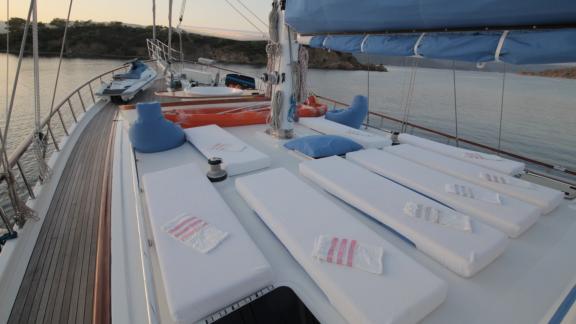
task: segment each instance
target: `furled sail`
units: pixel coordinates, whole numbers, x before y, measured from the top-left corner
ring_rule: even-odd
[[[513,64],[538,64],[576,62],[576,27],[576,12],[576,0],[476,0],[472,1],[448,0],[356,0],[352,6],[348,0],[286,0],[286,22],[299,33],[312,35],[309,46],[344,52],[373,54],[387,56],[414,56],[428,58],[480,62],[500,61]]]
[[[371,54],[386,56],[415,56],[436,59],[444,59],[474,62],[481,62],[500,61],[513,64],[539,64],[576,62],[576,29],[557,29],[532,31],[514,30],[507,32],[487,32],[437,33],[378,35],[321,35],[312,37],[309,44],[311,47],[328,49],[342,52]]]
[[[454,29],[473,29],[480,30],[488,28],[512,29],[516,27],[576,25],[576,1],[570,0],[431,0],[286,0],[286,22],[301,34],[373,32],[424,31]]]

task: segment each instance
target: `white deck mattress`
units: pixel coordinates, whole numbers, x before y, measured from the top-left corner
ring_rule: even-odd
[[[306,118],[300,118],[299,123],[320,133],[331,135],[336,135],[348,138],[356,142],[366,148],[383,148],[392,144],[391,138],[367,132],[344,125],[328,120],[323,117],[308,117]]]
[[[523,201],[500,194],[501,205],[477,199],[473,199],[446,192],[445,185],[456,184],[465,185],[473,190],[476,196],[497,194],[493,191],[464,180],[451,176],[397,156],[385,151],[371,149],[348,153],[346,158],[368,169],[389,179],[399,183],[466,214],[477,217],[478,219],[491,226],[502,231],[511,237],[517,237],[534,224],[540,216],[539,208]]]
[[[273,275],[269,264],[255,244],[248,235],[233,213],[203,173],[193,163],[143,175],[145,198],[156,251],[168,306],[172,319],[178,323],[193,323],[271,284]],[[161,227],[183,213],[190,214],[203,219],[218,228],[229,233],[228,237],[213,250],[205,254],[200,253],[171,237]]]
[[[482,166],[487,168],[493,170],[510,175],[516,175],[522,173],[525,168],[525,164],[521,162],[505,159],[498,156],[456,147],[440,143],[405,133],[401,133],[398,137],[399,142],[403,144],[409,144],[420,147],[427,150],[435,152],[461,160]]]
[[[445,283],[422,266],[411,259],[321,194],[284,169],[274,169],[236,179],[236,188],[247,203],[260,217],[324,292],[329,300],[349,323],[416,323],[441,304],[446,297],[447,291]],[[330,235],[353,238],[367,244],[382,246],[384,250],[383,262],[384,270],[382,274],[378,275],[352,268],[326,263],[320,263],[312,258],[314,242],[319,235]]]
[[[409,144],[403,144],[385,148],[386,151],[420,164],[442,172],[476,184],[485,187],[538,206],[541,210],[541,214],[547,214],[554,210],[563,200],[564,194],[560,191],[532,183],[494,171],[484,167],[420,148]],[[505,179],[505,183],[501,183],[493,181],[489,181],[481,175],[484,174],[496,175]]]
[[[223,167],[227,172],[231,176],[269,167],[272,162],[269,157],[239,139],[225,130],[216,125],[208,125],[204,126],[184,129],[187,140],[191,143],[208,159],[214,157],[220,157],[223,161]]]
[[[503,253],[507,245],[508,239],[503,233],[475,220],[471,220],[471,232],[459,230],[413,218],[403,213],[406,203],[415,203],[429,206],[438,210],[444,215],[454,214],[463,215],[455,211],[365,169],[340,157],[331,157],[300,163],[300,173],[310,179],[332,194],[391,228],[414,243],[418,249],[446,267],[464,277],[470,277],[488,265]]]

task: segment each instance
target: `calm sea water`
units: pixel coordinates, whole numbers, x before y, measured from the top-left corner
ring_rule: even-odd
[[[576,80],[555,79],[507,74],[505,83],[501,145],[503,149],[547,162],[576,168]],[[390,67],[388,72],[309,70],[309,81],[311,89],[321,95],[349,103],[356,94],[370,95],[370,110],[383,112],[397,118],[403,118],[406,100],[409,102],[408,120],[455,135],[455,116],[453,78],[452,70],[417,69],[412,95],[408,96],[412,68]],[[458,122],[458,135],[463,138],[474,140],[494,147],[498,145],[498,137],[503,73],[456,71],[456,111]],[[9,148],[13,149],[20,139],[34,129],[32,60],[26,59],[23,64],[9,135]],[[63,62],[61,79],[57,94],[57,102],[71,90],[93,76],[119,65],[122,61],[106,60],[68,59]],[[42,58],[40,66],[41,74],[42,111],[45,115],[49,110],[57,63],[56,58]],[[6,55],[0,55],[0,123],[4,125],[5,90],[6,84],[5,73]],[[262,68],[245,66],[229,66],[233,68],[255,74],[261,73]],[[15,56],[8,56],[11,81],[17,61]],[[398,125],[383,124],[392,129],[398,129]]]

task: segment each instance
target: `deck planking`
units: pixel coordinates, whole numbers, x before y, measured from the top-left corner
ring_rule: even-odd
[[[117,109],[116,105],[108,104],[94,116],[81,135],[72,151],[61,176],[35,245],[10,315],[8,323],[90,323],[92,319],[96,261],[96,251],[102,194],[104,185],[106,164],[111,162],[106,160],[113,123]]]

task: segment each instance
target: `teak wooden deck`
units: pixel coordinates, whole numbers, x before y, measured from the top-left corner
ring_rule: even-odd
[[[103,234],[98,229],[105,225],[104,232],[109,231],[109,221],[106,221],[109,202],[106,197],[106,190],[109,185],[113,129],[113,121],[118,107],[112,104],[107,104],[88,124],[73,149],[61,176],[35,245],[8,321],[10,323],[91,323],[93,319],[94,296],[97,268],[97,249],[102,243],[97,238]],[[109,303],[109,289],[104,289],[104,300]]]

